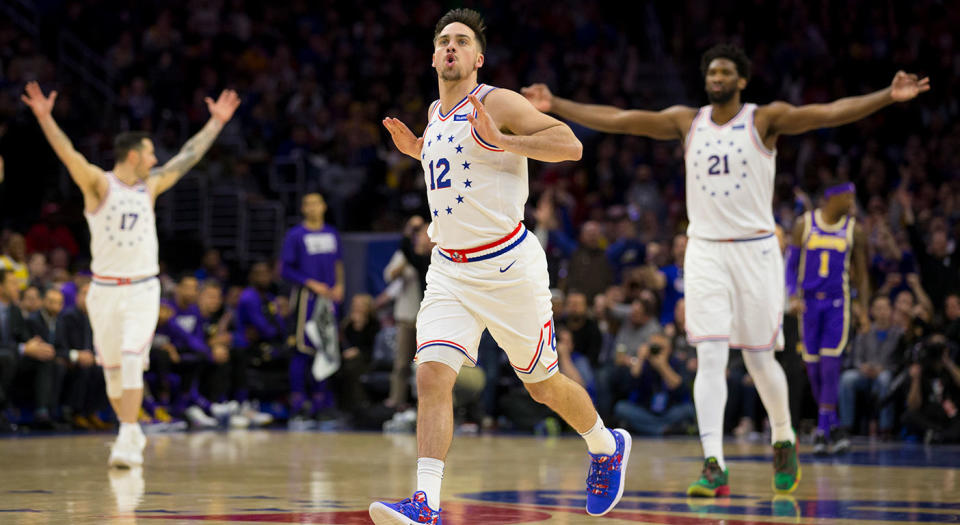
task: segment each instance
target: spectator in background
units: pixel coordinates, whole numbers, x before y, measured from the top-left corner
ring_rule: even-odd
[[[0,269],[5,269],[13,273],[14,277],[18,279],[20,291],[26,289],[30,281],[30,276],[27,264],[26,247],[24,236],[18,233],[13,233],[8,238],[4,250],[3,255],[0,255]]]
[[[223,264],[219,250],[211,248],[205,251],[201,259],[201,264],[200,268],[196,270],[195,275],[198,281],[203,282],[209,279],[215,279],[221,283],[225,283],[229,281],[230,273],[226,265]]]
[[[341,324],[342,363],[340,369],[336,375],[340,408],[344,413],[355,414],[365,408],[369,403],[360,378],[368,369],[371,362],[376,335],[380,330],[380,324],[375,315],[372,297],[366,293],[353,296],[348,314]]]
[[[236,308],[234,341],[238,348],[249,349],[252,354],[259,354],[265,356],[277,356],[286,342],[284,317],[280,302],[271,291],[271,273],[268,263],[258,262],[252,265],[249,274],[249,286],[240,293]]]
[[[34,286],[42,290],[46,290],[52,283],[52,273],[47,263],[46,255],[42,253],[31,253],[27,259],[27,268],[30,279],[28,286]]]
[[[904,421],[909,431],[922,435],[925,443],[947,443],[960,442],[960,415],[957,410],[960,405],[960,368],[952,359],[942,336],[937,335],[926,340],[915,354],[909,367],[909,383]]]
[[[901,347],[902,328],[892,324],[892,308],[889,298],[880,294],[873,298],[870,309],[871,325],[868,331],[856,335],[853,341],[851,352],[853,368],[845,371],[841,377],[838,402],[839,414],[842,426],[848,431],[854,431],[857,419],[856,402],[858,393],[869,392],[875,406],[879,406],[879,429],[886,437],[891,434],[894,422],[894,406],[887,404],[883,406],[878,405],[886,398],[896,368],[900,365],[898,351]],[[872,411],[868,416],[871,421],[875,420],[877,413]]]
[[[933,305],[941,305],[947,293],[953,291],[957,291],[960,284],[960,258],[948,252],[951,241],[948,231],[944,228],[934,228],[930,231],[929,242],[925,241],[918,227],[912,205],[912,197],[902,186],[897,192],[897,198],[903,210],[903,219],[914,255],[917,259],[918,266],[920,270],[920,280]]]
[[[613,272],[613,282],[621,282],[624,271],[642,265],[646,257],[645,245],[638,235],[636,224],[629,216],[624,216],[617,223],[617,239],[607,248],[606,255]]]
[[[661,326],[657,319],[656,305],[652,297],[647,297],[643,299],[637,299],[632,302],[629,316],[620,328],[614,343],[615,351],[619,354],[631,355],[638,350],[640,346],[647,342],[651,336],[661,331]]]
[[[688,373],[686,363],[674,356],[669,337],[659,333],[653,335],[639,347],[634,355],[624,355],[625,360],[621,369],[629,374],[621,373],[617,380],[622,399],[615,404],[614,414],[631,431],[642,435],[659,436],[669,433],[680,432],[695,421],[696,415],[688,386],[693,379],[683,376]]]
[[[401,243],[407,247],[397,250],[384,270],[384,280],[389,283],[387,289],[388,293],[394,300],[393,314],[396,327],[396,338],[394,364],[391,375],[390,392],[385,405],[400,410],[407,405],[410,388],[411,365],[416,351],[416,320],[425,287],[425,273],[421,274],[420,269],[425,270],[428,262],[430,244],[423,218],[419,216],[412,216],[407,222]],[[403,254],[410,251],[413,258],[419,260],[416,265]]]
[[[64,298],[64,307],[65,309],[75,305],[76,297],[79,289],[85,285],[90,283],[92,278],[92,273],[86,268],[75,273],[70,280],[64,283],[60,288],[60,290]]]
[[[70,256],[76,256],[79,252],[79,248],[71,232],[63,223],[58,204],[50,201],[42,205],[40,219],[28,231],[25,237],[26,253],[49,253],[58,248],[65,249]]]
[[[603,248],[603,239],[600,223],[589,221],[583,224],[581,231],[579,247],[571,254],[567,275],[562,289],[566,292],[575,287],[587,296],[588,301],[592,301],[594,296],[605,291],[608,286],[613,283],[613,273]]]
[[[328,369],[332,374],[338,362],[340,349],[336,342],[336,307],[344,298],[345,276],[342,258],[342,245],[338,231],[331,225],[325,224],[324,217],[327,207],[324,199],[319,193],[308,193],[302,199],[303,222],[288,231],[283,244],[281,261],[283,278],[297,287],[294,309],[296,322],[295,332],[296,344],[290,363],[291,401],[293,412],[303,415],[308,385],[313,394],[312,415],[333,405],[328,386],[324,382],[319,383],[310,371],[313,359],[325,359],[329,364]]]
[[[892,298],[902,291],[909,289],[906,279],[909,274],[917,274],[913,256],[910,252],[902,250],[894,236],[885,222],[877,222],[876,227],[876,253],[871,261],[870,270],[872,281],[878,288],[876,293]]]
[[[587,361],[587,370],[581,370],[581,374],[588,382],[592,382],[593,370],[600,367],[600,354],[603,342],[603,338],[596,321],[589,317],[587,296],[579,291],[572,291],[567,295],[561,323],[569,331],[572,338],[572,354],[583,356]]]
[[[86,296],[90,285],[88,281],[78,288],[74,305],[64,309],[57,322],[55,347],[57,355],[67,363],[67,372],[63,389],[65,393],[64,418],[73,424],[75,428],[87,430],[105,430],[111,428],[98,417],[97,412],[102,406],[102,368],[96,364],[91,328],[86,307]]]
[[[674,321],[676,303],[684,297],[683,265],[688,237],[684,234],[678,234],[673,238],[672,247],[672,263],[661,267],[657,273],[653,289],[662,292],[663,298],[661,309],[660,321],[664,326]]]
[[[65,372],[65,356],[54,354],[58,359],[41,359],[25,358],[19,371],[27,377],[34,387],[34,399],[35,405],[34,422],[39,428],[53,429]],[[58,289],[50,288],[44,294],[42,308],[27,320],[31,336],[41,340],[53,350],[57,340],[57,321],[63,307],[63,297]]]
[[[18,279],[11,271],[0,268],[0,434],[13,432],[17,427],[9,420],[7,412],[11,406],[12,387],[21,354],[52,358],[52,352],[47,352],[38,339],[30,339],[28,326],[17,304],[20,292]]]
[[[42,295],[40,289],[35,286],[28,286],[22,293],[19,305],[23,316],[25,319],[30,317],[42,308]]]
[[[960,293],[953,292],[947,295],[945,299],[944,308],[944,332],[947,339],[954,347],[960,347]]]

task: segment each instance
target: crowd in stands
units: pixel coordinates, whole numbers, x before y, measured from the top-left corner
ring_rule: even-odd
[[[959,6],[930,0],[883,4],[845,0],[819,11],[799,0],[739,7],[686,1],[652,7],[576,3],[576,9],[534,9],[531,1],[484,5],[490,42],[482,81],[512,89],[544,81],[561,97],[641,108],[704,104],[698,54],[720,40],[740,42],[753,60],[754,75],[744,96],[753,101],[821,102],[882,88],[899,68],[931,76],[933,90],[908,105],[890,107],[855,125],[782,139],[778,145],[775,217],[787,233],[801,212],[814,206],[825,181],[838,174],[857,183],[858,218],[868,238],[873,301],[853,325],[840,392],[840,418],[853,433],[942,441],[960,440],[960,375],[957,371],[960,317],[958,240],[960,236],[960,49],[953,29],[960,21]],[[329,197],[328,221],[343,231],[402,230],[408,216],[425,213],[424,183],[420,167],[394,150],[378,121],[392,114],[419,130],[436,88],[426,57],[441,3],[427,2],[410,11],[401,2],[260,4],[243,0],[192,2],[179,0],[128,5],[118,2],[70,3],[57,21],[111,61],[118,96],[105,121],[86,114],[69,86],[62,86],[57,119],[87,154],[104,146],[113,133],[127,128],[154,131],[160,158],[175,151],[183,137],[172,116],[184,115],[191,131],[205,118],[202,97],[225,86],[235,87],[245,102],[204,168],[205,177],[271,197],[266,175],[275,157],[306,158],[312,183]],[[684,177],[681,145],[575,130],[585,143],[583,162],[558,165],[531,164],[531,196],[526,220],[547,249],[562,370],[586,385],[603,414],[642,434],[691,433],[695,424],[690,393],[697,358],[683,331]],[[411,406],[409,359],[416,289],[422,285],[428,242],[415,219],[386,277],[404,282],[383,295],[354,298],[340,309],[341,373],[322,385],[307,385],[292,415],[288,399],[295,320],[280,265],[272,260],[237,269],[211,251],[196,259],[201,268],[176,268],[164,277],[165,309],[151,356],[151,399],[170,422],[190,412],[242,425],[269,412],[281,418],[348,420],[367,425]],[[84,230],[75,192],[58,190],[57,166],[17,99],[25,81],[35,78],[56,87],[55,60],[49,45],[0,20],[0,154],[7,160],[0,201],[4,208],[1,265],[19,285],[4,287],[2,322],[9,323],[16,304],[27,328],[1,332],[0,383],[29,386],[5,388],[5,405],[34,407],[32,422],[92,420],[103,404],[84,338],[73,344],[46,337],[54,318],[74,326],[82,313]],[[465,370],[458,388],[458,419],[482,428],[552,429],[549,415],[522,395],[491,338],[483,338],[479,368]],[[730,362],[727,430],[741,436],[763,431],[763,412],[744,366],[734,355]],[[796,345],[795,317],[786,315],[786,348],[779,355],[788,375],[795,422],[816,417]],[[253,323],[243,305],[260,305],[271,314]],[[196,323],[187,330],[183,312],[191,310]],[[105,24],[125,29],[119,32],[98,31]]]

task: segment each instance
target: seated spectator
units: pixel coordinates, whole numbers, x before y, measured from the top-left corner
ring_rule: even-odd
[[[944,310],[944,332],[947,339],[955,348],[960,346],[960,293],[953,292],[947,295],[945,299]],[[958,357],[955,352],[954,357]]]
[[[879,295],[874,297],[870,308],[871,326],[867,332],[855,335],[850,352],[854,368],[845,371],[841,377],[838,400],[839,415],[843,426],[847,431],[853,431],[857,418],[856,402],[858,394],[865,392],[870,393],[875,407],[879,408],[879,430],[885,435],[891,435],[894,422],[894,408],[891,403],[878,407],[879,403],[886,398],[894,374],[899,364],[899,357],[897,351],[900,347],[903,332],[900,327],[892,325],[892,310],[889,299],[885,296]],[[871,412],[869,419],[873,422],[877,417],[877,412]]]
[[[572,349],[575,354],[582,356],[587,360],[590,368],[598,368],[603,341],[602,335],[596,321],[589,316],[587,299],[586,295],[578,291],[572,291],[567,295],[563,315],[560,320],[563,327],[569,330],[573,339],[573,345]],[[592,372],[587,375],[593,376]]]
[[[675,432],[684,432],[686,425],[695,422],[696,414],[688,386],[689,382],[684,376],[687,370],[686,363],[674,357],[669,338],[662,334],[655,334],[636,351],[635,355],[625,356],[628,374],[618,379],[618,391],[621,398],[616,404],[614,410],[615,417],[621,421],[627,429],[641,435],[659,436]]]
[[[74,306],[65,309],[58,319],[56,330],[56,350],[58,357],[64,359],[68,366],[64,387],[64,419],[72,423],[75,428],[87,430],[104,430],[110,427],[97,416],[98,411],[103,405],[103,384],[102,368],[96,364],[91,327],[86,307],[86,296],[90,285],[88,281],[79,287],[76,294]]]
[[[8,412],[11,407],[14,380],[19,362],[22,355],[51,360],[54,352],[43,347],[42,341],[37,338],[30,339],[28,326],[17,304],[20,293],[20,282],[12,271],[0,267],[0,433],[9,433],[16,430],[16,426],[11,422]]]
[[[2,254],[0,257],[0,269],[5,269],[13,273],[14,277],[18,279],[18,286],[21,291],[27,288],[30,281],[30,276],[27,263],[26,246],[24,236],[18,233],[13,233],[8,238]]]
[[[19,305],[22,313],[25,319],[30,317],[40,310],[42,307],[42,295],[40,289],[35,286],[28,286],[22,293]]]
[[[582,291],[591,302],[595,295],[603,292],[613,281],[613,272],[607,259],[603,247],[603,238],[600,223],[589,221],[582,225],[579,247],[570,256],[568,272],[562,288],[566,291],[574,287]]]
[[[346,413],[355,413],[366,407],[369,403],[360,378],[367,370],[371,362],[376,335],[380,330],[380,324],[375,315],[372,297],[367,294],[358,294],[352,298],[348,315],[341,323],[341,334],[342,360],[340,369],[335,376],[340,410]]]
[[[960,368],[952,359],[947,349],[945,338],[941,336],[934,336],[928,338],[915,354],[909,368],[909,383],[904,420],[908,430],[924,437],[925,443],[951,443],[960,442],[960,416],[957,411],[960,404]]]
[[[32,383],[34,391],[34,424],[40,428],[52,429],[65,372],[65,356],[53,356],[62,358],[38,359],[24,356],[18,371],[27,383]],[[30,335],[43,341],[50,349],[55,349],[57,321],[63,306],[63,298],[58,289],[50,288],[44,294],[42,308],[28,319]]]

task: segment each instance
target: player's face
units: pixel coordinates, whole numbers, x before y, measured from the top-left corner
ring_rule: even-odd
[[[323,218],[326,210],[326,206],[325,202],[321,196],[317,194],[307,194],[302,201],[302,211],[306,219],[310,221],[321,221]]]
[[[143,139],[141,147],[132,151],[128,159],[134,161],[134,171],[138,178],[145,181],[150,175],[150,171],[157,163],[153,142],[149,139]]]
[[[446,26],[436,38],[432,64],[441,79],[445,81],[458,81],[467,77],[482,66],[484,58],[480,52],[472,29],[458,21]]]
[[[731,60],[724,58],[718,58],[711,61],[706,72],[705,87],[708,97],[711,103],[724,103],[730,101],[734,95],[746,87],[746,79],[741,78],[738,73],[735,63]]]

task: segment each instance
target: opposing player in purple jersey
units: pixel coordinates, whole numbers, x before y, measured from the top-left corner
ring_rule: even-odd
[[[837,401],[843,354],[851,327],[851,276],[855,279],[861,315],[869,304],[870,285],[867,270],[865,237],[853,213],[855,187],[849,182],[831,184],[824,192],[822,207],[806,213],[794,224],[791,243],[787,250],[786,279],[791,309],[799,313],[803,356],[814,395],[819,407],[819,420],[814,446],[814,454],[841,453],[849,449],[849,442],[843,430],[838,428]]]

